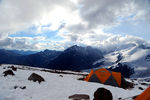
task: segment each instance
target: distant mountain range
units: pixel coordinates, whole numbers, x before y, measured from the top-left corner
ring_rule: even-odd
[[[49,68],[53,69],[70,70],[79,70],[88,69],[96,67],[98,67],[97,65],[93,65],[94,60],[95,61],[103,58],[103,54],[102,53],[99,49],[94,48],[87,46],[89,47],[81,47],[76,45],[74,46],[73,46],[67,49],[63,52],[57,57],[48,64]]]
[[[38,67],[42,67],[46,68],[49,62],[59,55],[60,53],[61,55],[61,51],[49,50],[47,50],[39,52],[30,52],[32,51],[27,52],[27,51],[22,53],[22,52],[15,50],[16,51],[12,50],[7,50],[1,49],[0,52],[0,64],[15,64],[22,65],[31,66]]]
[[[71,47],[66,49],[67,50],[61,51],[49,50],[45,50],[40,52],[26,51],[11,50],[7,50],[1,49],[0,52],[0,64],[15,64],[31,66],[46,68],[54,69],[67,70],[79,70],[92,68],[97,67],[96,65],[92,65],[94,61],[96,61],[104,57],[100,50],[95,48],[89,47],[82,47],[75,45]]]
[[[27,50],[29,51],[19,50],[8,50],[8,51],[16,53],[22,55],[28,55],[37,53],[39,51],[33,51]]]
[[[40,52],[26,51],[9,50],[1,49],[0,52],[0,64],[14,64],[31,66],[45,68],[53,69],[66,70],[78,70],[87,71],[91,69],[95,69],[99,68],[104,67],[110,70],[115,71],[121,72],[123,76],[128,77],[146,77],[150,76],[150,47],[144,45],[130,44],[126,44],[128,45],[124,45],[118,49],[114,50],[110,48],[110,52],[102,51],[99,49],[88,46],[87,47],[83,47],[75,45],[66,49],[67,50],[61,51],[49,50],[45,50]]]

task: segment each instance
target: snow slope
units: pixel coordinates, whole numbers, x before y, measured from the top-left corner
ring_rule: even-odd
[[[150,74],[150,48],[146,47],[148,48],[141,46],[136,45],[134,46],[127,47],[123,49],[117,50],[113,52],[106,54],[103,59],[101,59],[93,63],[96,64],[102,62],[103,62],[103,65],[99,67],[108,67],[106,68],[113,66],[117,66],[118,62],[119,63],[125,64],[132,68],[134,68],[134,72],[136,72],[130,77],[148,77],[150,76],[149,72]]]
[[[13,65],[16,66],[18,68],[16,72],[14,70],[15,76],[8,76],[4,77],[2,73],[8,69],[10,69],[7,67],[12,65],[1,65],[0,68],[0,100],[68,100],[68,98],[70,95],[77,94],[87,94],[90,96],[90,100],[93,100],[93,94],[97,89],[98,88],[103,87],[108,89],[112,92],[113,96],[113,99],[116,100],[121,97],[122,98],[131,97],[129,96],[134,96],[141,93],[143,91],[138,89],[139,86],[143,87],[144,89],[148,87],[146,86],[136,85],[135,88],[128,90],[123,90],[125,89],[110,86],[97,83],[88,82],[82,81],[77,80],[77,79],[82,77],[83,76],[78,74],[83,74],[85,73],[77,72],[71,72],[79,75],[67,74],[63,74],[53,73],[49,72],[41,71],[43,69],[39,68],[30,68],[26,66]],[[28,78],[33,72],[38,74],[42,76],[45,80],[46,81],[41,83],[29,81]],[[26,89],[22,89],[18,88],[14,89],[14,86],[26,86]],[[60,77],[61,74],[64,77]],[[125,99],[128,100],[132,100],[130,99]]]

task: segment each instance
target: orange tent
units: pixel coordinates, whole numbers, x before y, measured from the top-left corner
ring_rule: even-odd
[[[150,100],[150,85],[146,90],[137,97],[136,96],[135,100]]]
[[[84,80],[90,82],[95,82],[102,83],[108,85],[116,86],[121,87],[121,73],[119,72],[113,72],[106,70],[108,69],[103,68],[99,69],[94,71],[95,70],[91,70],[91,72],[89,74]]]

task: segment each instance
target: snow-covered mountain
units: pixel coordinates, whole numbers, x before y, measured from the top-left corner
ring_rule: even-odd
[[[11,68],[12,65],[6,65],[6,64],[0,66],[0,100],[71,100],[68,98],[70,95],[77,94],[86,94],[90,96],[90,100],[93,100],[93,95],[96,90],[101,87],[105,88],[111,91],[111,92],[113,96],[113,100],[118,100],[118,98],[121,98],[127,100],[132,100],[131,98],[134,96],[139,95],[139,94],[144,91],[138,88],[146,89],[149,86],[145,85],[143,85],[140,83],[150,84],[150,82],[146,81],[149,78],[145,79],[141,79],[133,80],[136,85],[131,89],[125,89],[127,90],[120,88],[111,86],[98,83],[87,82],[79,80],[78,79],[84,77],[82,76],[88,73],[68,71],[60,71],[60,73],[58,73],[54,70],[39,68],[32,67],[26,66],[14,65],[12,66],[17,67],[17,71],[13,71],[15,75],[13,76],[9,75],[4,77],[3,72]],[[35,73],[43,77],[45,81],[40,83],[37,82],[29,81],[28,78],[32,73]],[[132,81],[130,80],[128,79],[128,81]]]
[[[116,50],[112,52],[105,54],[103,59],[101,59],[93,63],[93,64],[102,63],[104,64],[99,66],[102,67],[108,68],[112,70],[121,71],[122,71],[122,74],[124,70],[124,73],[129,75],[131,77],[145,77],[150,76],[150,47],[148,47],[144,45],[132,45],[132,46],[130,45],[118,50]],[[128,68],[128,71],[128,72],[127,72],[126,68],[127,70]],[[131,73],[127,73],[129,72],[130,72]]]

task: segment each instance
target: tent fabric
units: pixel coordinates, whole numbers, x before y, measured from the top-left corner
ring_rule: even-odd
[[[121,73],[116,72],[112,72],[112,76],[114,77],[117,82],[118,85],[121,86]]]
[[[107,79],[111,76],[111,73],[107,70],[103,68],[102,69],[96,70],[95,73],[98,78],[101,82],[101,83],[105,83]]]
[[[96,82],[101,83],[101,81],[97,78],[96,74],[93,74],[89,80],[88,81],[92,82]]]
[[[113,76],[110,76],[106,82],[104,84],[108,85],[117,86],[115,87],[119,86],[117,82],[114,78]]]
[[[94,70],[92,69],[88,76],[83,80],[88,81],[93,74],[94,72]]]
[[[92,69],[88,76],[84,79],[85,81],[92,82],[96,82],[105,84],[115,86],[119,86],[120,88],[121,84],[121,73],[117,72],[113,72],[106,70],[108,69],[102,68],[94,71],[93,69]]]
[[[136,96],[135,100],[150,100],[150,85],[146,90],[137,97]]]

